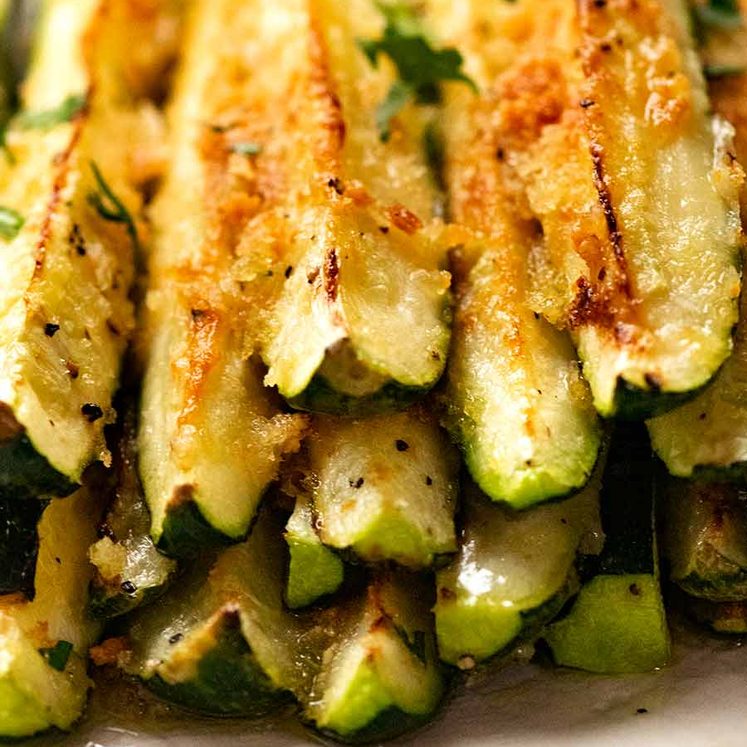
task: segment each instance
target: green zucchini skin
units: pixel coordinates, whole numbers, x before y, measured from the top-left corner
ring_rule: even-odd
[[[288,404],[296,410],[325,414],[349,416],[360,416],[373,415],[390,411],[401,411],[423,398],[431,387],[409,387],[393,381],[387,383],[371,396],[357,397],[337,391],[321,374],[316,374],[301,393],[288,399]]]
[[[64,497],[69,495],[79,486],[57,470],[36,449],[26,434],[21,431],[0,445],[0,500],[13,499],[31,499],[39,497]]]
[[[181,683],[170,683],[157,675],[147,682],[148,688],[161,698],[194,712],[222,716],[260,717],[274,711],[285,702],[291,701],[290,693],[280,693],[257,663],[241,631],[240,619],[235,612],[227,611],[216,623],[211,647],[203,653],[197,664],[194,680]]]
[[[611,411],[618,420],[638,421],[659,416],[677,408],[697,397],[700,392],[708,386],[708,382],[702,386],[686,392],[664,392],[650,388],[646,389],[638,387],[622,378],[618,377]]]
[[[47,502],[27,500],[0,500],[0,595],[6,594],[21,593],[31,601],[34,596],[34,577],[39,544],[37,526]]]
[[[586,579],[578,595],[565,616],[548,627],[543,636],[557,664],[599,673],[618,673],[648,671],[667,664],[670,653],[670,640],[659,582],[656,540],[654,532],[654,467],[649,444],[642,425],[618,424],[613,438],[601,495],[601,516],[605,539],[602,553],[585,568],[592,576]]]
[[[737,602],[747,599],[747,507],[744,502],[744,492],[737,486],[725,483],[708,483],[669,479],[665,487],[661,511],[663,527],[663,552],[669,562],[669,579],[689,595],[715,602]]]

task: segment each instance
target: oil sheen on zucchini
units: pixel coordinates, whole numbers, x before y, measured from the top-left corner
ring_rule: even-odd
[[[262,387],[263,372],[252,358],[274,257],[273,239],[246,234],[246,225],[262,219],[260,207],[271,195],[277,173],[271,145],[254,157],[237,147],[267,135],[268,121],[251,116],[251,102],[264,101],[269,118],[278,104],[280,74],[265,58],[282,59],[282,43],[262,26],[283,16],[257,2],[219,1],[195,3],[170,111],[172,156],[165,184],[153,207],[154,240],[148,263],[150,273],[144,324],[139,333],[146,360],[139,424],[139,470],[152,519],[152,536],[161,550],[180,556],[196,554],[206,546],[238,541],[246,535],[263,492],[277,474],[283,454],[297,449],[305,422],[302,416],[282,415],[270,391]]]
[[[303,718],[319,729],[347,739],[365,735],[373,739],[401,732],[434,711],[444,686],[435,659],[427,590],[409,576],[377,576],[360,592],[327,609],[293,614],[283,604],[285,554],[281,519],[263,510],[248,541],[221,552],[208,574],[204,562],[156,603],[135,613],[128,634],[130,650],[119,658],[124,670],[142,677],[159,695],[193,710],[220,715],[259,715],[295,696],[301,704]]]
[[[708,382],[729,354],[740,286],[738,194],[742,171],[730,156],[732,129],[727,123],[711,116],[700,65],[689,34],[687,4],[679,0],[622,0],[618,2],[527,0],[517,3],[450,2],[431,0],[456,28],[479,12],[485,15],[483,24],[466,24],[467,32],[490,47],[480,65],[494,85],[499,115],[511,125],[503,129],[488,121],[496,158],[512,166],[517,176],[515,214],[538,219],[543,238],[531,255],[531,304],[551,322],[572,332],[597,409],[605,416],[646,417],[673,406]]]
[[[454,516],[458,486],[458,459],[433,416],[416,405],[404,412],[341,420],[324,416],[315,417],[313,431],[308,443],[310,478],[313,485],[314,509],[322,542],[333,548],[350,551],[364,561],[373,562],[390,560],[413,569],[428,567],[440,556],[456,551]]]
[[[445,179],[451,218],[464,232],[452,254],[452,269],[456,282],[455,322],[448,368],[448,392],[451,430],[461,444],[471,476],[490,497],[518,509],[575,492],[587,482],[596,461],[601,435],[588,387],[582,379],[571,339],[534,313],[529,304],[528,257],[544,241],[531,214],[520,209],[515,169],[501,150],[501,143],[517,125],[497,89],[493,69],[495,40],[472,33],[474,29],[501,12],[491,3],[466,2],[458,4],[463,11],[458,21],[435,9],[431,23],[466,57],[468,70],[482,93],[478,96],[462,85],[448,92],[442,116],[444,140]]]
[[[110,503],[99,531],[101,538],[89,548],[89,559],[95,570],[90,591],[90,614],[97,618],[112,618],[128,612],[141,605],[150,603],[164,591],[176,571],[176,562],[157,552],[150,534],[150,517],[137,473],[136,428],[136,412],[131,404],[123,407],[113,440],[113,463],[110,493]]]
[[[586,578],[578,595],[563,617],[548,627],[544,635],[556,663],[593,672],[616,673],[649,671],[667,664],[670,652],[670,640],[660,587],[653,507],[654,489],[653,459],[643,426],[618,426],[614,434],[603,481],[600,506],[605,540],[601,554],[586,563]]]
[[[555,615],[579,585],[574,563],[579,555],[592,555],[600,550],[602,541],[599,520],[599,469],[585,489],[571,499],[518,513],[492,503],[472,484],[465,485],[462,513],[463,532],[458,555],[451,564],[436,574],[437,600],[435,610],[437,639],[441,658],[447,663],[466,669],[505,651],[519,640],[531,638]]]
[[[663,553],[669,562],[669,578],[688,594],[716,601],[739,601],[747,599],[747,506],[744,492],[735,485],[672,480],[667,486],[662,508],[663,538]]]
[[[133,249],[143,228],[138,221],[141,206],[135,162],[148,160],[138,149],[147,138],[146,117],[127,82],[132,71],[129,58],[118,54],[130,29],[136,29],[145,49],[159,14],[141,20],[133,4],[118,0],[106,4],[93,0],[47,0],[29,76],[23,87],[23,108],[6,133],[7,155],[0,165],[0,204],[17,218],[15,229],[0,239],[0,495],[4,497],[69,494],[90,462],[110,460],[102,434],[105,425],[113,420],[112,395],[117,385],[121,356],[133,323],[129,294],[133,271]],[[138,72],[146,77],[154,71],[144,68]]]
[[[284,265],[279,268],[285,279],[271,314],[262,353],[269,368],[266,383],[275,386],[297,409],[352,414],[403,407],[433,386],[443,371],[449,344],[449,274],[444,270],[445,252],[427,231],[436,194],[422,146],[424,115],[413,106],[406,106],[393,121],[391,136],[384,143],[376,126],[376,110],[394,80],[392,66],[372,67],[356,40],[381,36],[384,17],[369,0],[345,2],[285,0],[283,9],[294,17],[295,25],[283,22],[285,16],[257,10],[253,34],[269,52],[259,65],[271,67],[286,108],[278,112],[277,140],[285,140],[281,166],[287,172],[285,204],[278,210],[276,235]],[[275,44],[285,44],[288,51],[280,60],[269,53]]]
[[[671,412],[650,420],[648,426],[654,449],[673,475],[684,477],[698,476],[708,479],[742,480],[747,470],[747,407],[745,403],[745,382],[747,378],[747,294],[742,293],[740,320],[736,329],[733,353],[721,368],[712,384],[691,401]],[[741,74],[729,74],[709,80],[709,90],[714,111],[729,120],[737,129],[733,152],[741,164],[747,157],[747,27],[743,26],[730,29],[703,29],[705,46],[700,52],[706,65],[716,65],[715,60],[721,60],[720,65],[743,70]],[[742,217],[747,220],[747,190],[742,189]],[[747,14],[747,5],[742,10]]]
[[[54,727],[68,730],[82,714],[90,684],[86,671],[86,655],[99,632],[99,626],[86,615],[90,571],[85,550],[94,539],[99,512],[96,498],[84,488],[67,498],[52,502],[45,511],[39,525],[39,550],[34,579],[33,601],[20,594],[0,595],[0,738],[20,738]]]
[[[286,603],[292,609],[308,606],[321,597],[334,593],[344,581],[345,569],[343,561],[333,550],[323,544],[316,530],[311,496],[305,492],[297,496],[294,510],[287,523],[284,535],[289,551],[288,577],[285,596]]]

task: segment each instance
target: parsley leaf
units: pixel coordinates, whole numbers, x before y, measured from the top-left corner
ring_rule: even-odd
[[[21,129],[39,129],[46,130],[63,123],[69,122],[86,106],[86,95],[69,95],[56,109],[34,112],[23,112],[17,116],[16,122]]]
[[[53,647],[40,649],[40,653],[46,658],[50,667],[60,672],[64,671],[73,648],[73,644],[67,641],[61,640]]]
[[[22,215],[11,208],[0,206],[0,238],[9,241],[15,238],[21,229],[25,221]]]
[[[140,253],[141,247],[135,222],[128,210],[115,194],[105,180],[96,163],[92,161],[90,165],[97,184],[98,191],[89,193],[87,198],[90,205],[94,207],[103,219],[116,223],[120,223],[124,225],[136,251]]]
[[[386,97],[378,106],[376,120],[382,142],[389,138],[391,119],[411,100],[419,104],[433,104],[440,100],[440,83],[444,81],[461,81],[477,91],[475,83],[462,72],[463,57],[455,48],[434,49],[424,34],[411,8],[403,3],[391,4],[377,1],[376,5],[386,19],[386,25],[381,39],[358,39],[358,45],[373,67],[377,67],[380,54],[387,55],[398,70],[398,80],[393,83]]]

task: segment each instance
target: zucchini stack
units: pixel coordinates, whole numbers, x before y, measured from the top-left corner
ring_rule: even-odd
[[[666,665],[671,648],[658,564],[687,595],[692,613],[718,631],[747,632],[747,515],[742,497],[742,324],[739,318],[742,183],[729,116],[741,130],[736,149],[747,156],[747,86],[735,63],[747,33],[736,6],[678,0],[518,0],[514,2],[370,0],[46,0],[20,97],[9,72],[0,112],[21,101],[7,128],[0,183],[0,511],[0,737],[22,737],[53,727],[69,729],[81,715],[90,683],[86,661],[113,666],[173,704],[201,714],[257,718],[293,703],[307,726],[340,741],[373,741],[395,736],[431,720],[453,683],[537,640],[557,665],[603,673],[645,672]],[[702,65],[715,77],[712,113]]]

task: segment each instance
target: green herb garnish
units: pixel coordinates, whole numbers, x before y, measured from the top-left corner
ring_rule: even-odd
[[[15,238],[21,229],[25,221],[22,215],[16,211],[10,208],[0,206],[0,238],[9,241]]]
[[[17,125],[22,129],[39,129],[46,130],[63,123],[69,122],[86,106],[86,95],[69,95],[56,109],[34,112],[22,112],[16,119]]]
[[[739,28],[742,23],[742,17],[737,0],[709,0],[704,3],[697,3],[693,5],[692,12],[696,27],[697,35],[702,37],[704,29],[717,29],[728,30]]]
[[[56,645],[50,648],[46,648],[40,649],[40,653],[46,658],[49,665],[54,669],[61,672],[64,671],[73,649],[73,644],[67,641],[59,640]]]
[[[379,53],[388,56],[397,69],[399,79],[393,83],[386,97],[379,105],[376,116],[376,122],[382,142],[389,139],[391,119],[410,101],[420,104],[435,104],[440,100],[440,83],[447,81],[461,81],[477,91],[476,83],[462,72],[463,57],[455,48],[435,49],[426,37],[411,8],[403,3],[389,4],[377,0],[376,5],[386,19],[386,26],[380,39],[358,39],[358,45],[373,66],[377,68]]]
[[[252,142],[238,142],[231,145],[230,148],[231,152],[241,155],[250,156],[258,155],[263,151],[263,147],[260,143]]]
[[[88,201],[97,211],[103,219],[124,225],[136,251],[140,252],[141,248],[136,225],[129,211],[114,193],[107,183],[95,162],[91,162],[90,165],[97,183],[98,190],[88,194]]]

